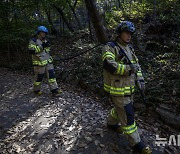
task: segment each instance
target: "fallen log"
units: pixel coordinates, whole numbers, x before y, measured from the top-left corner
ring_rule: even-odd
[[[156,111],[160,116],[163,121],[169,125],[170,125],[178,129],[180,129],[180,117],[179,113],[178,115],[174,112],[170,110],[169,109],[168,107],[164,105],[160,105],[160,106],[156,108]]]

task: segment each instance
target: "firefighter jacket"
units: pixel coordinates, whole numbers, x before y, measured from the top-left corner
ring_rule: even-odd
[[[110,95],[119,96],[130,96],[134,93],[135,87],[135,81],[142,82],[144,82],[144,78],[143,78],[140,66],[138,63],[138,59],[134,53],[133,50],[132,46],[114,41],[112,42],[108,42],[104,47],[102,55],[103,65],[104,86],[104,90],[110,94]],[[124,55],[122,51],[123,50],[124,52],[128,57],[132,64],[138,68],[136,72],[132,72],[130,65],[127,59]]]
[[[53,63],[53,60],[49,53],[50,51],[50,46],[48,42],[46,41],[48,40],[41,41],[41,40],[37,38],[33,38],[29,41],[29,45],[28,47],[29,51],[32,56],[32,62],[33,66],[45,66],[45,65]]]

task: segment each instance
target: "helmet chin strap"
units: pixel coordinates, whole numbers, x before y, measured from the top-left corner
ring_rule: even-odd
[[[121,40],[126,44],[130,43],[128,42]]]
[[[46,37],[42,37],[42,36],[38,34],[39,35],[37,35],[40,40],[44,41]]]
[[[126,45],[130,42],[126,42],[121,39],[119,35],[117,39],[117,40],[122,43]]]

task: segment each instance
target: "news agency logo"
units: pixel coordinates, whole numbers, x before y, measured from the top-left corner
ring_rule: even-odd
[[[174,136],[176,135],[170,135],[169,140],[166,138],[160,138],[159,135],[156,135],[156,139],[155,144],[157,146],[164,146],[169,145],[170,146],[171,145],[176,146],[180,146],[180,135]]]

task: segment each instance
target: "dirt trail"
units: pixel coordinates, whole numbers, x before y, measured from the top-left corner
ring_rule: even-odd
[[[88,95],[88,93],[78,89],[76,89],[60,83],[63,91],[62,96],[55,98],[50,95],[50,91],[44,91],[49,88],[44,83],[42,89],[44,93],[41,97],[35,97],[32,91],[33,76],[16,72],[12,72],[6,69],[1,68],[0,81],[0,93],[1,97],[0,102],[0,150],[2,154],[13,153],[18,153],[27,154],[32,153],[39,154],[43,153],[58,154],[64,154],[68,153],[77,154],[111,154],[115,153],[122,154],[130,154],[131,152],[129,145],[125,138],[122,134],[118,134],[107,129],[106,124],[106,119],[109,109],[109,107],[101,102],[100,99],[94,99]],[[158,148],[154,145],[156,133],[148,130],[149,125],[144,128],[140,127],[145,123],[142,119],[137,119],[138,124],[140,129],[140,133],[144,142],[151,145],[154,149]],[[162,152],[153,152],[159,154]]]

